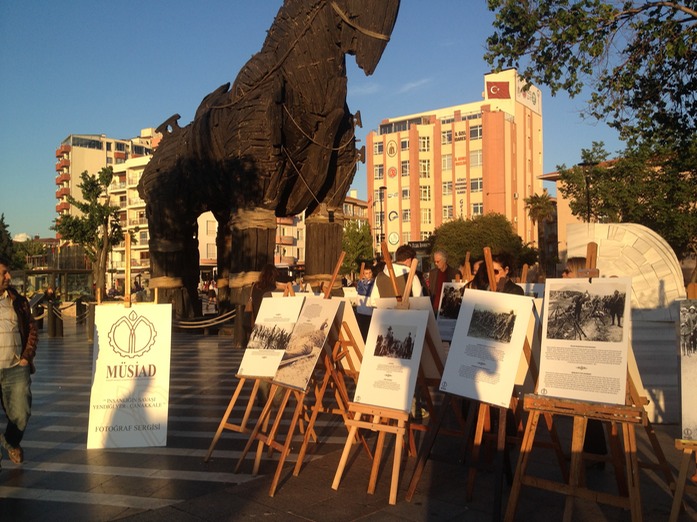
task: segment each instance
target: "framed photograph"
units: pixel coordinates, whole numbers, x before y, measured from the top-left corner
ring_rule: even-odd
[[[318,359],[326,342],[331,336],[330,343],[338,338],[338,324],[335,324],[340,307],[346,304],[340,299],[325,299],[321,297],[306,297],[301,310],[273,379],[273,383],[299,390],[305,391]]]
[[[428,321],[428,311],[422,310],[381,309],[374,310],[367,338],[362,367],[357,384],[354,398],[355,402],[405,411],[410,411],[418,373]]]
[[[282,358],[288,346],[291,334],[296,323],[304,302],[305,296],[287,296],[280,298],[266,297],[262,299],[261,305],[237,374],[238,377],[264,378],[272,378],[276,373]]]
[[[530,297],[487,291],[468,289],[463,296],[454,336],[449,352],[439,390],[503,407],[509,407],[533,310],[533,303]]]
[[[410,310],[422,310],[428,312],[428,316],[427,331],[424,342],[424,349],[421,360],[421,366],[425,379],[441,381],[442,372],[447,356],[447,345],[442,341],[429,296],[418,296],[409,298],[408,302]],[[379,298],[375,300],[376,308],[389,309],[395,309],[400,307],[400,303],[394,298]]]
[[[436,317],[441,339],[445,341],[452,341],[456,323],[458,318],[463,295],[467,284],[463,282],[445,282],[442,287],[440,302],[438,308]]]
[[[686,300],[680,302],[678,330],[680,366],[681,422],[682,429],[680,438],[688,440],[697,440],[697,411],[692,400],[697,393],[697,300]]]
[[[538,394],[556,397],[613,404],[625,404],[625,394],[627,377],[630,323],[631,278],[595,278],[590,281],[584,278],[568,279],[547,279],[545,287],[545,299]]]

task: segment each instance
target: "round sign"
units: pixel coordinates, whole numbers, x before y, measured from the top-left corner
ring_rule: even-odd
[[[393,245],[394,245],[398,244],[399,240],[399,235],[395,232],[393,232],[389,234],[388,239],[389,243]]]
[[[397,172],[395,167],[390,167],[388,171],[388,176],[392,178],[393,178],[396,176]]]

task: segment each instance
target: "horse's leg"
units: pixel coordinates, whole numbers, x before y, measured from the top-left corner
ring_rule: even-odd
[[[331,184],[324,199],[324,203],[315,208],[306,219],[306,275],[306,280],[313,286],[330,279],[342,249],[343,229],[344,224],[343,203],[355,173],[357,155],[352,138],[354,134],[354,126],[353,117],[346,107],[335,141],[335,145],[345,145],[351,143],[336,150],[329,165],[329,177]],[[334,290],[340,289],[340,281],[335,283]]]
[[[265,264],[274,262],[274,255],[276,236],[276,217],[274,211],[257,207],[252,209],[239,209],[231,214],[228,226],[230,231],[231,245],[229,260],[230,273],[228,282],[230,302],[234,304],[244,304],[248,298],[250,285],[257,280],[259,273]]]

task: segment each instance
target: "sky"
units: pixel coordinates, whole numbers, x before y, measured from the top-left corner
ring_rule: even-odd
[[[78,0],[0,1],[0,211],[12,236],[54,237],[51,229],[55,216],[55,150],[69,134],[102,134],[122,140],[138,136],[142,128],[156,127],[174,113],[181,114],[180,126],[188,125],[203,97],[234,78],[247,60],[260,49],[282,0],[164,0],[105,2]],[[376,129],[382,119],[482,100],[485,74],[491,70],[483,58],[487,36],[493,33],[494,14],[487,10],[485,0],[402,0],[395,29],[374,75],[367,77],[348,56],[348,105],[352,112],[361,111],[363,127],[356,132],[363,144],[367,133]],[[570,166],[580,162],[581,150],[591,148],[593,141],[603,141],[610,156],[623,148],[616,132],[601,123],[581,119],[586,97],[569,98],[564,92],[552,97],[547,87],[539,84],[543,97],[544,172],[553,172],[561,163]],[[352,186],[360,199],[367,199],[365,165],[360,165]]]

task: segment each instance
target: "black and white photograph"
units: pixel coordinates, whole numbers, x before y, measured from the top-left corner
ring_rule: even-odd
[[[305,301],[273,380],[275,383],[301,390],[305,390],[325,343],[332,329],[339,307],[344,305],[344,301],[333,299],[325,299],[318,297],[308,297]],[[334,335],[339,335],[336,328]]]
[[[462,283],[443,283],[441,298],[437,318],[451,319],[456,320],[458,316],[466,284]]]
[[[504,310],[500,309],[495,309],[478,304],[473,307],[472,319],[467,333],[468,337],[494,340],[503,343],[510,343],[516,319],[515,310],[511,309]]]
[[[257,323],[253,328],[247,347],[251,349],[286,350],[290,337],[292,329],[292,323],[290,329],[285,328],[284,324],[273,324]]]
[[[630,315],[632,288],[632,279],[625,277],[606,278],[571,278],[547,279],[545,286],[545,299],[538,387],[538,393],[552,397],[567,398],[612,404],[624,404],[627,379],[628,358],[631,323]]]
[[[578,340],[600,342],[619,342],[623,339],[624,329],[625,303],[627,297],[624,287],[620,285],[605,284],[580,288],[572,283],[568,287],[550,292],[549,300],[546,304],[548,311],[547,339]]]
[[[433,314],[430,300],[426,297],[428,310],[375,308],[366,341],[366,348],[354,395],[354,402],[386,407],[406,411],[410,410],[420,366],[429,319]]]
[[[402,325],[393,326],[388,325],[386,331],[378,333],[374,353],[375,357],[389,357],[403,359],[411,359],[414,347],[414,333],[416,328]]]

